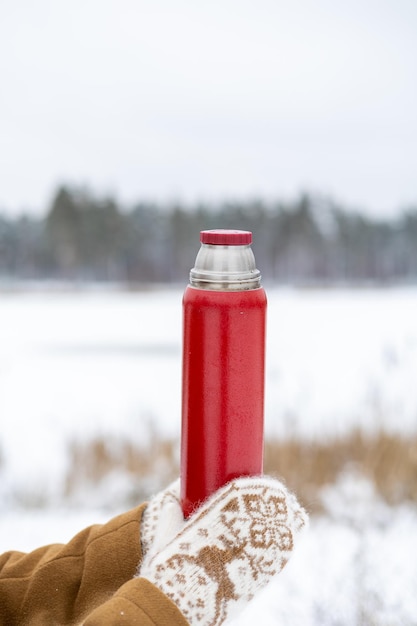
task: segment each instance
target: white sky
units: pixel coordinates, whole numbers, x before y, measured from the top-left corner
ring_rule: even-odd
[[[405,205],[417,203],[417,4],[416,0],[97,0],[0,0],[0,208],[10,213],[45,211],[57,183],[87,184],[97,193],[113,192],[125,203],[141,198],[194,200],[254,196],[281,198],[295,197],[302,189],[331,195],[343,204],[387,216]]]

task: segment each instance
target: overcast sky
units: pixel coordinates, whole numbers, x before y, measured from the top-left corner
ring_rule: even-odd
[[[417,0],[70,0],[0,0],[0,208],[14,214],[27,210],[44,213],[58,182],[89,185],[97,194],[112,192],[125,203],[141,198],[193,200],[256,196],[268,198],[293,198],[303,189],[327,194],[346,205],[380,215],[390,215],[405,205],[417,204]]]

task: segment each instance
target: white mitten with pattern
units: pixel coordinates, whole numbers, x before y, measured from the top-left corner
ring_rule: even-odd
[[[307,516],[293,495],[289,493],[282,483],[267,477],[237,478],[217,492],[200,507],[187,521],[181,521],[182,515],[179,503],[177,483],[152,501],[146,514],[142,531],[144,558],[138,575],[146,578],[157,586],[175,603],[192,626],[219,626],[229,617],[236,615],[270,579],[282,569],[290,556],[298,533],[307,524]]]
[[[181,530],[185,523],[180,503],[180,479],[178,479],[162,491],[151,498],[142,517],[141,528],[141,534],[142,554],[143,560],[150,561],[151,557],[159,553],[178,533]]]

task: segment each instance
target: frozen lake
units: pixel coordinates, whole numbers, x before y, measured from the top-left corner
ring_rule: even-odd
[[[141,442],[149,433],[149,425],[166,434],[179,437],[180,427],[181,332],[181,289],[166,289],[146,292],[22,293],[1,293],[0,298],[0,447],[2,462],[2,489],[15,484],[42,481],[53,490],[66,470],[68,440],[85,440],[98,434],[107,437],[121,435]],[[266,385],[266,433],[282,437],[290,435],[319,438],[343,433],[356,426],[368,429],[415,431],[417,426],[417,395],[415,384],[417,365],[417,289],[377,290],[307,290],[269,289]]]

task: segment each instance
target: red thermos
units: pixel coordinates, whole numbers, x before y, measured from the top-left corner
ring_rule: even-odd
[[[248,231],[228,230],[208,230],[200,233],[201,247],[190,275],[190,282],[183,297],[183,369],[182,392],[181,469],[181,500],[184,516],[188,517],[199,504],[220,487],[235,477],[261,474],[263,470],[263,437],[266,294],[260,283],[261,277],[251,247],[252,233]]]

